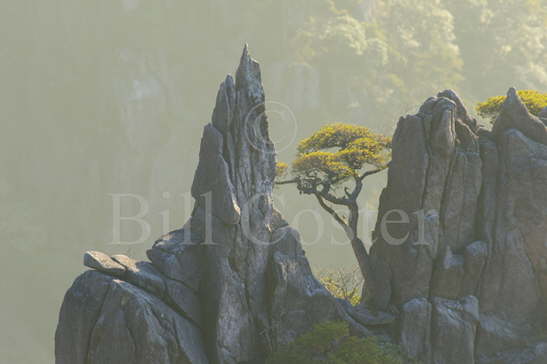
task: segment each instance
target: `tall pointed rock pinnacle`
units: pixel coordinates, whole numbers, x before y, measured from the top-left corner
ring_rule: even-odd
[[[185,229],[191,241],[183,249],[192,255],[191,247],[198,246],[200,263],[199,291],[203,312],[203,335],[210,360],[214,363],[239,363],[260,361],[274,348],[286,343],[318,322],[337,317],[338,304],[313,276],[300,244],[298,233],[289,227],[273,207],[272,194],[275,171],[275,150],[269,136],[264,94],[259,63],[249,55],[249,48],[245,46],[234,79],[229,75],[220,86],[211,122],[204,128],[198,165],[192,189],[196,202],[193,214]],[[309,311],[305,320],[295,321],[292,313],[299,316],[305,305]],[[154,263],[160,244],[148,254]],[[161,267],[167,264],[156,259],[155,263]]]
[[[249,48],[245,46],[236,72],[235,83],[230,76],[221,84],[212,118],[212,124],[205,126],[198,170],[194,181],[196,204],[189,226],[201,236],[194,240],[200,243],[202,267],[200,293],[206,315],[204,319],[204,335],[211,361],[215,363],[237,363],[261,361],[274,348],[286,343],[318,322],[337,317],[338,304],[314,277],[300,245],[298,233],[290,228],[273,206],[272,193],[275,174],[275,148],[269,137],[264,95],[259,64],[249,55]],[[309,311],[304,320],[294,320],[304,309]],[[212,209],[203,196],[208,193],[212,195]]]
[[[251,58],[247,45],[241,57],[235,79],[228,75],[220,87],[210,123],[204,127],[197,168],[191,190],[195,203],[191,218],[184,227],[159,238],[147,253],[150,262],[137,262],[125,256],[111,256],[97,252],[87,252],[84,261],[91,270],[79,277],[67,293],[61,310],[56,337],[56,364],[97,364],[105,362],[130,363],[166,363],[217,364],[260,363],[274,349],[293,340],[319,322],[339,318],[340,307],[335,300],[314,277],[300,244],[298,232],[289,227],[272,205],[272,192],[275,173],[275,149],[269,137],[264,95],[259,64]],[[118,343],[115,349],[110,345],[114,340]]]

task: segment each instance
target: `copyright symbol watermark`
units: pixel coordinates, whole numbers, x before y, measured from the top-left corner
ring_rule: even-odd
[[[270,145],[269,140],[264,140],[267,134],[262,130],[264,121],[268,120],[269,124],[276,130],[282,130],[282,133],[271,140],[275,145],[276,152],[281,152],[291,146],[296,141],[298,128],[296,116],[289,106],[283,103],[274,101],[268,101],[255,105],[247,114],[245,120],[247,127],[245,135],[248,142],[254,149],[267,153],[274,153],[273,149],[265,147]]]

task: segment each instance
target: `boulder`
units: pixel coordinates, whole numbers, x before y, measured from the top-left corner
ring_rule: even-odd
[[[432,328],[431,332],[432,336],[431,343],[433,349],[432,358],[432,362],[436,364],[457,364],[466,363],[473,364],[475,361],[475,338],[476,330],[479,319],[479,303],[476,297],[472,296],[468,296],[460,300],[451,300],[443,298],[434,297],[432,300],[433,306],[431,322]]]
[[[156,296],[132,284],[97,271],[88,271],[78,278],[67,293],[60,311],[59,322],[56,333],[56,362],[76,364],[99,363],[170,363],[205,364],[209,362],[204,350],[201,330]]]

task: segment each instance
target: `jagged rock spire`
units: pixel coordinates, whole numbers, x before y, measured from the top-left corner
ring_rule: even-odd
[[[245,46],[234,81],[229,75],[221,85],[211,123],[205,127],[198,170],[194,181],[196,204],[190,227],[199,231],[209,228],[213,244],[203,244],[202,261],[205,267],[199,288],[206,313],[205,336],[211,360],[215,363],[243,363],[263,360],[268,351],[304,331],[318,321],[334,317],[337,305],[331,296],[314,278],[301,248],[297,232],[288,227],[274,210],[271,196],[275,171],[275,149],[269,137],[264,95],[259,64],[249,56],[249,47]],[[290,311],[306,304],[310,312],[308,318],[297,323],[292,320]],[[209,192],[214,196],[211,224],[204,227],[209,212],[204,199],[199,196]],[[203,235],[198,242],[207,243]],[[314,293],[308,291],[309,287],[315,287]],[[213,137],[216,143],[206,142]],[[224,172],[226,164],[228,172]]]
[[[56,364],[97,364],[105,362],[134,363],[166,363],[217,364],[260,363],[274,349],[293,340],[319,322],[345,317],[357,331],[366,332],[365,328],[349,316],[351,309],[336,301],[314,277],[300,244],[299,236],[274,209],[271,196],[275,171],[275,149],[269,137],[264,95],[258,63],[252,59],[246,45],[234,79],[229,75],[220,86],[211,122],[204,127],[197,168],[191,190],[196,202],[191,218],[182,228],[158,239],[147,253],[150,262],[136,262],[125,256],[110,256],[97,252],[87,252],[84,263],[92,269],[78,278],[66,295],[60,315],[56,338]],[[118,347],[112,347],[111,342],[122,340]]]

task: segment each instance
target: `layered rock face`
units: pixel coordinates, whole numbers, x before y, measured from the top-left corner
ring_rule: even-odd
[[[400,119],[393,141],[393,158],[389,168],[387,186],[381,195],[379,217],[370,254],[374,269],[375,285],[367,293],[367,302],[382,310],[394,309],[400,312],[395,335],[408,355],[428,363],[547,363],[545,347],[538,339],[547,333],[545,322],[547,285],[547,132],[542,120],[530,114],[512,88],[492,132],[479,128],[454,92],[446,91],[426,101],[417,114]]]
[[[244,50],[235,80],[230,76],[221,84],[211,123],[204,127],[198,166],[192,188],[195,204],[190,221],[181,229],[160,238],[148,252],[149,262],[137,262],[123,255],[110,257],[98,252],[87,252],[84,259],[85,265],[93,269],[79,277],[67,293],[61,311],[56,336],[56,359],[58,364],[129,363],[260,363],[268,353],[310,329],[316,323],[348,314],[313,276],[296,231],[291,228],[273,208],[271,195],[275,170],[275,151],[269,137],[259,65]]]

